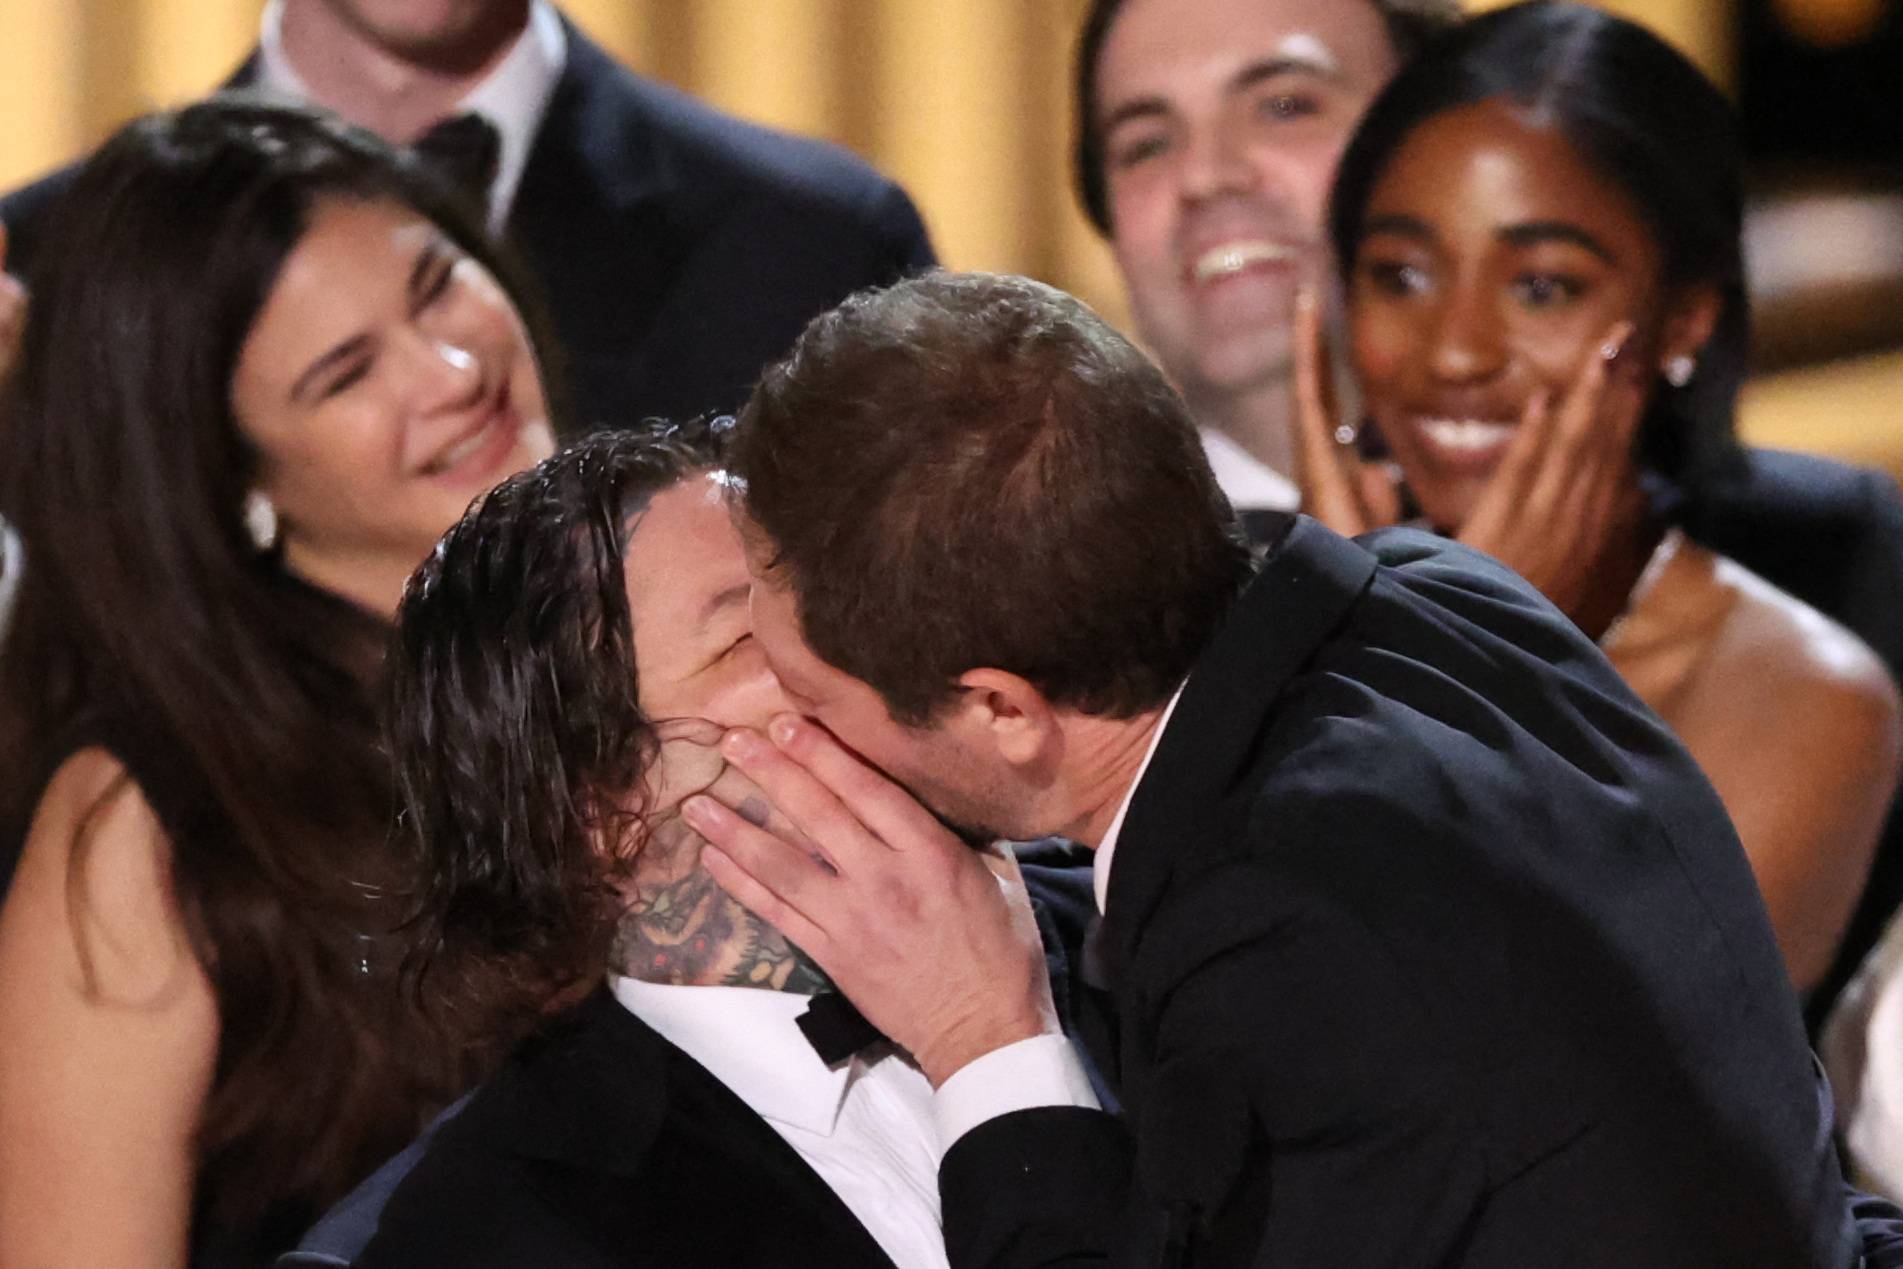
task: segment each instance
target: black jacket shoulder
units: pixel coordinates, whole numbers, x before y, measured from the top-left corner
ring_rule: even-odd
[[[604,989],[526,1042],[455,1118],[442,1125],[422,1157],[390,1197],[371,1240],[356,1263],[360,1269],[553,1265],[582,1269],[679,1264],[744,1264],[793,1268],[816,1263],[890,1269],[890,1260],[841,1200],[778,1133],[713,1076],[629,1013]]]

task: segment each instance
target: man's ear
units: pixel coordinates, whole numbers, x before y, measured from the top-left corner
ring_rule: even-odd
[[[972,741],[982,738],[1006,762],[1021,769],[1045,762],[1059,737],[1058,721],[1050,704],[1037,688],[1017,674],[995,669],[974,669],[961,674],[956,682],[960,695],[953,716],[954,725]]]

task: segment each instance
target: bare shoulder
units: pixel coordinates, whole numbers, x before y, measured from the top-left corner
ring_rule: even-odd
[[[219,1029],[215,992],[191,945],[171,884],[172,847],[145,796],[111,755],[93,749],[70,756],[45,787],[0,916],[0,1264],[185,1264],[201,1109],[214,1078]]]
[[[1816,741],[1859,747],[1874,745],[1877,754],[1895,753],[1903,707],[1896,683],[1874,651],[1849,629],[1731,560],[1719,558],[1713,580],[1734,596],[1734,604],[1712,655],[1711,671],[1730,692],[1748,688],[1782,719],[1785,729],[1800,728]]]
[[[90,993],[109,999],[149,999],[182,987],[181,977],[199,977],[171,880],[172,847],[146,797],[116,758],[101,749],[77,751],[58,768],[42,795],[0,917],[0,970],[34,967],[70,985],[76,978]]]

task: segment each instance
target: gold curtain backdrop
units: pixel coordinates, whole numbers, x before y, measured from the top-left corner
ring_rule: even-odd
[[[673,83],[738,116],[845,144],[906,186],[924,214],[940,256],[951,267],[1028,273],[1069,289],[1121,323],[1128,313],[1109,255],[1077,211],[1069,184],[1070,65],[1081,0],[562,0],[561,8],[589,34],[636,71]],[[254,43],[262,0],[0,0],[0,189],[11,187],[81,154],[123,120],[143,111],[188,100],[219,84]],[[1888,402],[1903,399],[1903,356],[1787,375],[1753,386],[1743,427],[1752,439],[1903,467]],[[1724,82],[1729,80],[1730,0],[1617,0],[1604,6],[1648,23]],[[1867,0],[1780,0],[1780,6],[1824,15]]]

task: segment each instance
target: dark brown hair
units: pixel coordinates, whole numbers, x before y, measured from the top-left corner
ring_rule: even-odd
[[[89,159],[56,210],[37,262],[35,293],[0,451],[0,511],[19,531],[28,561],[0,661],[0,765],[10,773],[0,804],[11,854],[52,771],[80,744],[116,747],[170,837],[172,881],[195,952],[217,995],[220,1029],[215,1078],[201,1119],[200,1231],[244,1223],[287,1201],[320,1208],[412,1135],[424,1113],[454,1090],[455,1064],[396,1007],[393,936],[404,880],[388,848],[395,800],[378,735],[374,692],[389,627],[382,619],[292,577],[248,542],[239,510],[256,461],[232,416],[229,386],[245,335],[321,199],[388,200],[423,214],[496,274],[521,307],[522,284],[454,194],[373,136],[312,112],[236,99],[219,99],[132,122]]]
[[[417,852],[423,895],[411,970],[424,1002],[441,1010],[454,1031],[489,1046],[501,1046],[571,985],[600,976],[623,901],[615,892],[639,848],[639,794],[658,743],[639,702],[624,560],[634,520],[655,494],[716,463],[723,420],[674,425],[654,420],[636,430],[591,436],[497,487],[468,512],[411,580],[399,612],[399,639],[391,667],[390,741],[404,808],[406,845]]]
[[[1079,35],[1074,65],[1074,100],[1073,181],[1085,214],[1099,232],[1107,236],[1113,232],[1104,169],[1103,137],[1097,126],[1098,65],[1104,43],[1127,0],[1092,0]],[[1383,19],[1392,49],[1401,62],[1410,59],[1432,38],[1458,24],[1461,12],[1457,0],[1322,0],[1331,3],[1371,3]]]
[[[1055,703],[1102,715],[1127,716],[1165,701],[1188,671],[1248,574],[1248,556],[1182,402],[1156,367],[1082,303],[1052,288],[1023,278],[938,272],[855,296],[809,325],[789,355],[766,372],[740,416],[730,456],[752,527],[770,540],[774,563],[792,587],[806,640],[823,660],[873,686],[902,723],[924,724],[967,669],[992,666],[1023,676]]]

